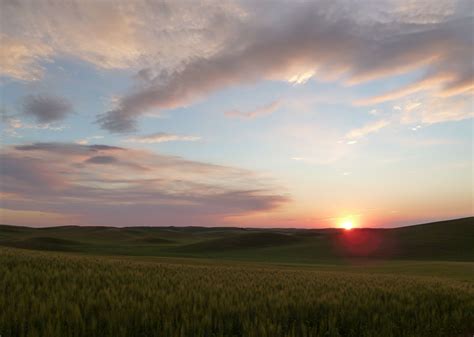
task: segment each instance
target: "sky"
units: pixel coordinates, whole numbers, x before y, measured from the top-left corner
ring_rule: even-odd
[[[473,215],[473,133],[474,48],[473,1],[389,0],[255,1],[189,0],[86,1],[4,0],[0,12],[0,90],[1,100],[0,223],[41,227],[59,225],[301,227],[307,228],[336,227],[351,220],[356,227],[391,227]]]

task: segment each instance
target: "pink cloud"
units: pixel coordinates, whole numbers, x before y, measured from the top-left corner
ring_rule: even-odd
[[[83,224],[122,225],[218,225],[226,216],[251,214],[271,210],[287,202],[289,198],[270,182],[260,177],[257,173],[237,168],[187,160],[180,157],[156,154],[148,151],[99,145],[84,145],[68,143],[38,143],[7,148],[1,155],[2,165],[2,193],[18,196],[4,201],[3,208],[14,210],[60,214],[76,219],[80,218]]]
[[[99,116],[98,121],[103,128],[115,132],[132,131],[136,126],[136,118],[153,109],[158,111],[186,106],[204,98],[213,92],[232,86],[252,84],[264,80],[273,80],[300,83],[312,78],[337,81],[353,84],[424,69],[425,73],[421,80],[381,97],[362,100],[360,104],[376,103],[427,88],[437,88],[439,94],[455,94],[469,89],[474,73],[471,60],[472,40],[472,24],[462,11],[455,11],[438,21],[413,24],[400,22],[394,17],[391,21],[371,20],[362,15],[362,19],[357,20],[338,1],[323,3],[297,3],[280,13],[277,5],[265,15],[238,28],[226,48],[208,57],[197,58],[183,65],[181,69],[165,76],[157,76],[148,80],[147,84],[122,97],[116,108]],[[349,5],[350,10],[358,10]],[[279,23],[275,27],[276,17]]]

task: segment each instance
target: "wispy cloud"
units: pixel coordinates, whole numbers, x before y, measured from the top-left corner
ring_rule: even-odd
[[[104,138],[104,136],[98,135],[94,136],[91,136],[76,140],[75,142],[76,144],[85,145],[89,144],[91,140],[100,139]]]
[[[3,126],[4,131],[7,135],[15,137],[21,137],[19,130],[26,130],[30,129],[37,130],[62,131],[68,127],[64,125],[60,125],[56,123],[26,123],[21,119],[14,116],[2,115],[1,119]]]
[[[410,95],[414,94],[421,91],[428,90],[432,91],[436,89],[439,90],[441,85],[450,81],[453,79],[453,75],[451,74],[442,73],[435,76],[428,76],[415,82],[398,89],[392,90],[388,92],[367,98],[356,100],[353,104],[362,106],[367,105],[374,105],[389,101],[391,101]],[[466,88],[467,91],[470,88]]]
[[[474,117],[474,112],[472,108],[472,97],[469,95],[461,95],[457,97],[449,100],[437,97],[421,98],[408,99],[402,102],[399,107],[400,115],[400,122],[403,124],[432,124],[456,121],[458,121]]]
[[[350,131],[346,134],[346,138],[348,139],[348,144],[353,144],[355,143],[357,139],[364,137],[370,134],[375,133],[386,127],[390,125],[390,121],[385,119],[381,119],[373,122],[371,122],[359,128],[354,129]]]
[[[415,92],[422,87],[433,87],[440,94],[457,94],[469,89],[474,73],[471,60],[471,22],[464,11],[469,6],[467,2],[460,3],[450,14],[414,24],[409,16],[400,18],[389,13],[390,3],[384,2],[375,10],[362,5],[336,2],[320,2],[296,3],[285,11],[279,6],[251,8],[253,13],[246,26],[237,26],[234,36],[225,48],[208,57],[196,59],[184,65],[180,70],[165,77],[156,77],[142,88],[122,97],[118,107],[101,115],[98,120],[103,128],[115,132],[122,132],[134,129],[136,118],[151,109],[158,110],[170,109],[188,105],[222,88],[252,83],[262,80],[274,80],[292,82],[302,82],[314,77],[333,81],[338,80],[353,84],[389,76],[397,75],[416,70],[425,70],[422,79],[378,98],[371,98],[358,104],[374,103]],[[265,15],[259,15],[260,10],[265,11]],[[279,28],[275,29],[276,19]]]
[[[83,224],[122,225],[205,225],[218,224],[225,216],[250,214],[271,210],[285,203],[289,200],[285,194],[280,192],[271,182],[261,177],[255,172],[237,168],[187,160],[180,157],[156,154],[148,151],[102,145],[82,145],[70,143],[38,143],[7,148],[1,153],[2,167],[0,180],[2,193],[18,196],[16,198],[5,200],[2,207],[9,209],[46,212],[63,215],[72,222],[79,221]]]
[[[197,141],[201,139],[201,137],[188,135],[182,135],[161,132],[147,135],[125,138],[124,142],[135,143],[142,143],[147,144],[158,143],[178,141],[183,141],[192,142]]]
[[[393,110],[389,117],[387,114],[384,118],[369,123],[359,128],[353,129],[346,134],[347,144],[355,143],[359,139],[373,133],[375,133],[391,125],[402,125],[409,124],[412,131],[417,131],[425,124],[432,124],[441,123],[464,120],[474,117],[474,112],[472,109],[472,99],[470,95],[459,95],[448,100],[440,97],[427,97],[422,96],[406,99],[393,106]]]
[[[241,111],[236,109],[227,111],[225,113],[226,116],[231,117],[237,117],[251,119],[258,117],[263,116],[270,114],[274,112],[281,106],[282,102],[281,100],[276,100],[262,106],[260,106],[252,110],[246,111]]]

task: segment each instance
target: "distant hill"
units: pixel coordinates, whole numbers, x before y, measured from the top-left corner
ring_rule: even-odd
[[[115,255],[195,257],[250,260],[289,263],[319,263],[341,261],[354,258],[362,258],[428,260],[474,261],[474,217],[389,229],[355,229],[348,231],[333,228],[323,229],[281,229],[235,228],[217,227],[213,228],[195,227],[87,227],[71,226],[39,228],[0,225],[0,245],[27,249]]]
[[[303,240],[300,236],[269,231],[264,232],[261,232],[238,234],[200,241],[189,245],[181,246],[180,250],[199,253],[204,252],[221,252],[246,249],[257,249],[267,247],[274,247],[294,244]]]

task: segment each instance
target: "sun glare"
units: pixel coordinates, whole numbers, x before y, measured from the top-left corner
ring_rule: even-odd
[[[341,228],[342,228],[346,230],[351,230],[354,226],[354,224],[352,220],[350,219],[346,219],[341,222]]]

